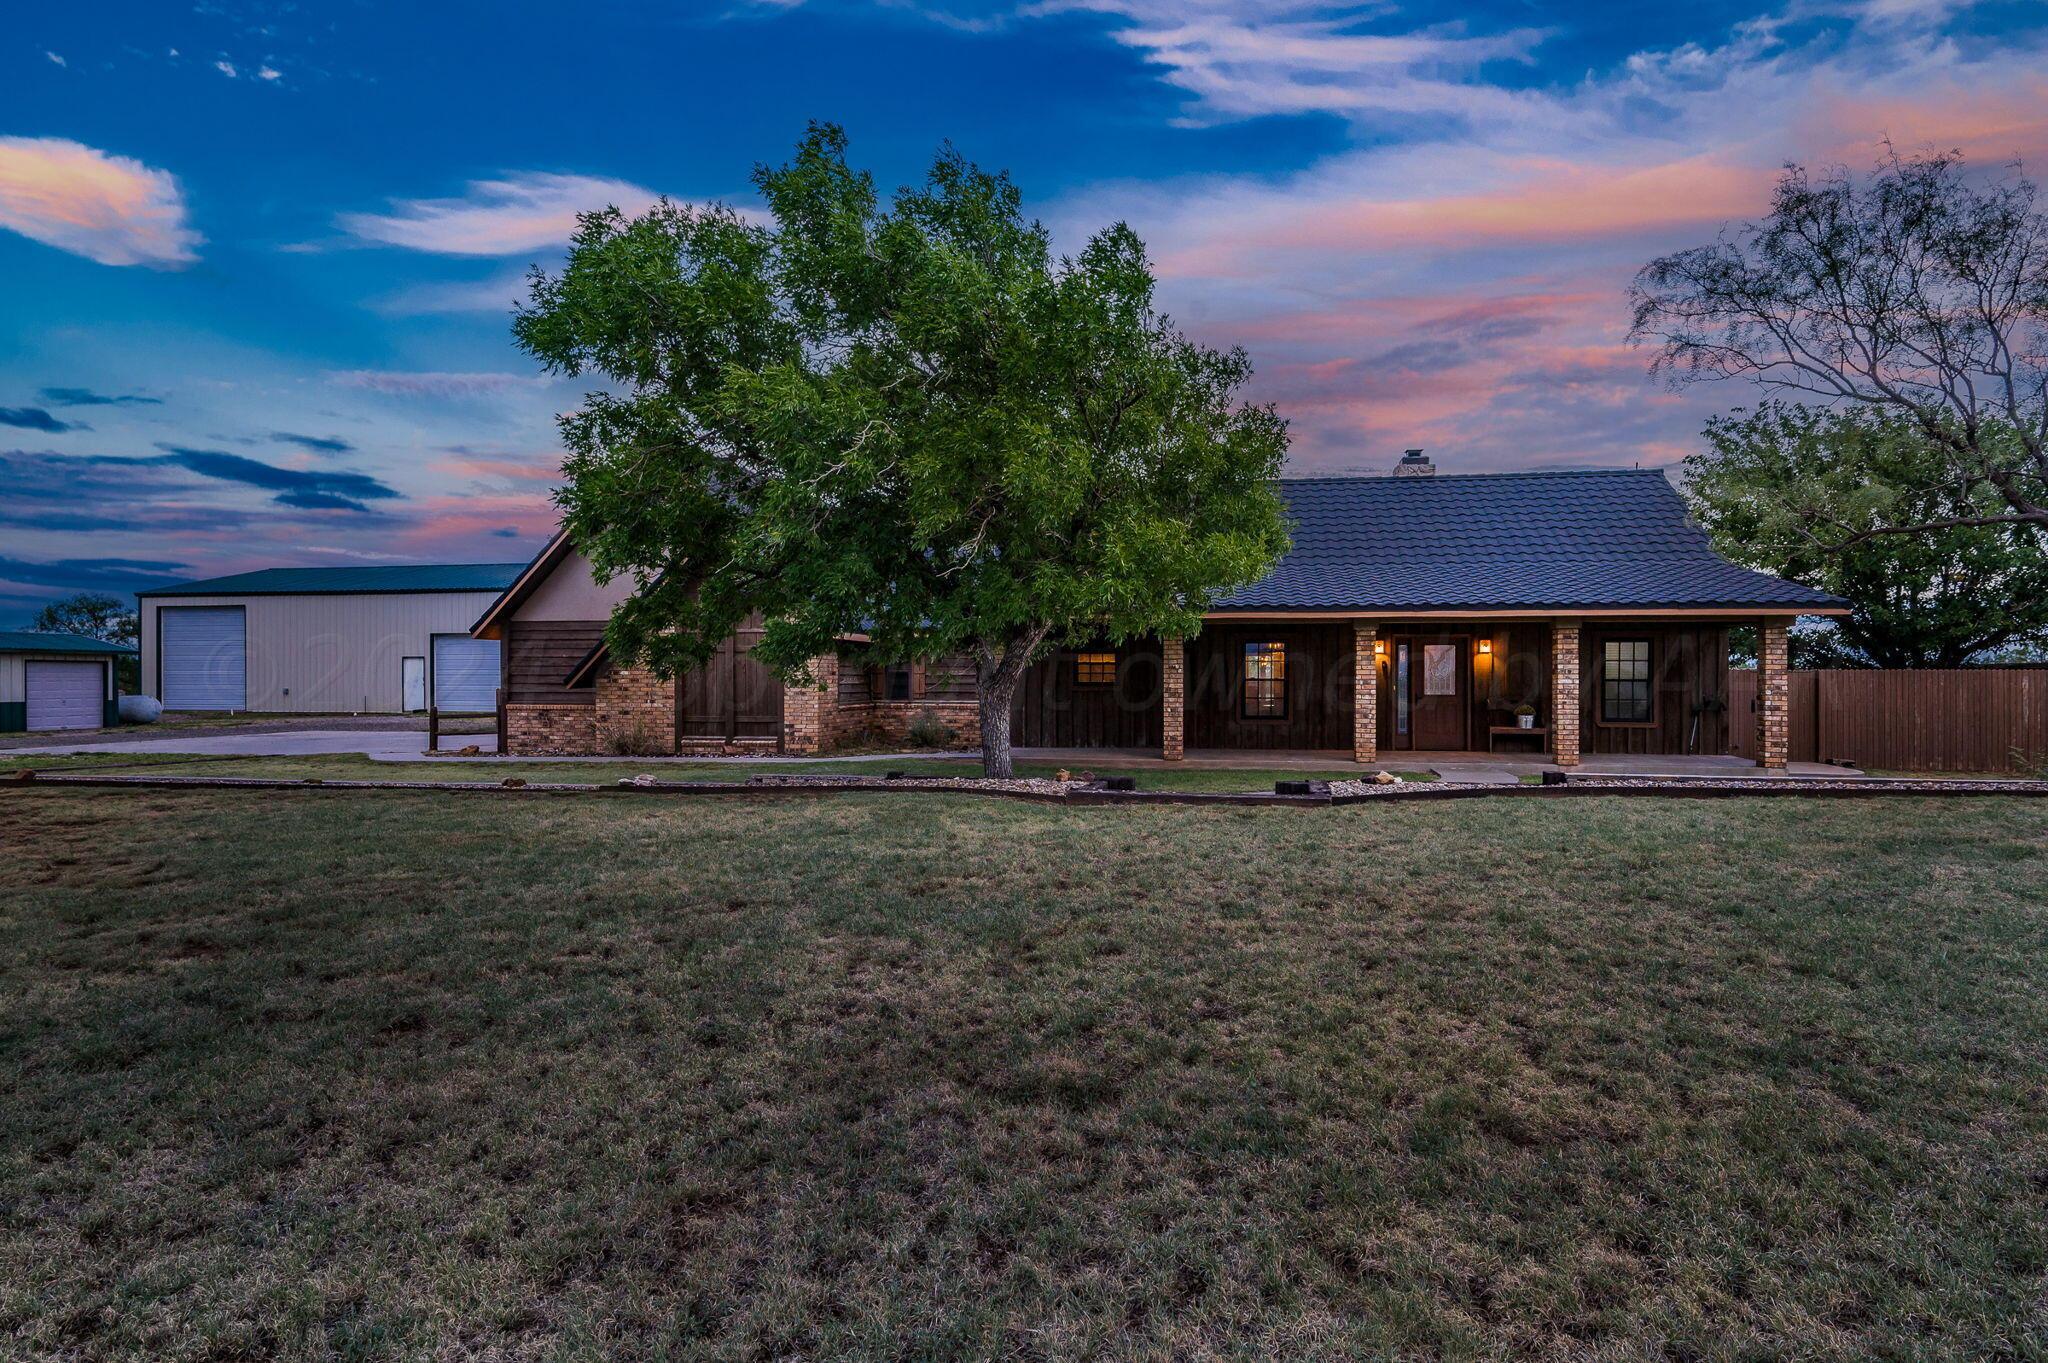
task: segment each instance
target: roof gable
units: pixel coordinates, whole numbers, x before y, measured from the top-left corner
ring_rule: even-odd
[[[1663,472],[1632,469],[1400,478],[1368,477],[1283,480],[1279,486],[1292,524],[1293,546],[1265,578],[1212,603],[1215,610],[1421,610],[1698,608],[1831,609],[1844,603],[1825,593],[1734,565],[1716,553]]]

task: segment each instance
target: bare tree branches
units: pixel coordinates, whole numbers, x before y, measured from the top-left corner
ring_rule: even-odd
[[[1841,405],[1863,406],[1904,416],[1942,453],[1955,492],[1993,488],[2007,513],[1968,522],[2048,525],[2048,217],[2037,209],[2037,188],[2016,171],[1989,183],[1972,183],[1956,153],[1905,158],[1888,149],[1887,157],[1867,180],[1836,169],[1816,178],[1797,165],[1786,169],[1767,217],[1715,242],[1651,261],[1631,286],[1631,342],[1657,347],[1651,371],[1678,386],[1709,378],[1742,378]]]

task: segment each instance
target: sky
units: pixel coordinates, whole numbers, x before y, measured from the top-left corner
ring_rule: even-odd
[[[578,405],[579,385],[548,378],[511,343],[509,320],[528,268],[556,266],[578,211],[670,199],[751,205],[751,167],[784,160],[812,118],[845,125],[853,159],[889,186],[916,181],[943,142],[1013,177],[1063,250],[1121,219],[1149,242],[1165,309],[1200,341],[1245,347],[1257,368],[1250,394],[1291,420],[1291,474],[1382,472],[1418,445],[1446,472],[1674,464],[1696,449],[1705,418],[1759,398],[1739,383],[1666,389],[1625,341],[1627,283],[1642,263],[1758,216],[1783,165],[1872,167],[1885,148],[1959,150],[1987,176],[2048,161],[2048,4],[1946,0],[1790,0],[1782,6],[1477,0],[1457,7],[1283,0],[583,0],[579,3],[211,0],[197,4],[34,6],[0,33],[0,628],[77,589],[116,592],[267,566],[524,560],[551,531],[560,452],[554,417]]]

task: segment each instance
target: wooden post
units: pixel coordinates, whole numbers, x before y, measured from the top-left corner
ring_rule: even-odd
[[[1376,761],[1377,723],[1377,627],[1375,622],[1354,622],[1354,760],[1362,764]]]
[[[430,704],[428,711],[428,752],[432,753],[438,750],[439,728],[439,719],[438,708]]]

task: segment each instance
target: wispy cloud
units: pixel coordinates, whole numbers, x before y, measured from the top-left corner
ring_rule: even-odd
[[[80,423],[66,422],[55,417],[45,409],[32,407],[16,408],[0,407],[0,425],[49,433],[59,433],[90,428]]]
[[[313,453],[327,455],[351,452],[355,446],[337,437],[323,437],[280,431],[272,431],[269,438],[274,441],[296,445]]]
[[[102,394],[90,389],[73,387],[44,387],[39,390],[40,399],[54,406],[65,407],[97,406],[161,405],[164,399],[136,394]]]
[[[1195,124],[1309,111],[1354,116],[1374,113],[1511,116],[1528,104],[1526,97],[1477,78],[1488,63],[1529,61],[1546,34],[1537,28],[1476,35],[1451,24],[1398,32],[1371,31],[1368,24],[1385,24],[1387,6],[1296,0],[1042,0],[1019,10],[1028,17],[1085,11],[1112,19],[1112,37],[1160,68],[1164,79],[1193,97],[1184,121]]]
[[[659,197],[655,192],[623,180],[528,171],[496,179],[470,182],[460,197],[394,200],[388,213],[345,213],[336,220],[339,228],[360,241],[446,255],[491,257],[521,254],[563,244],[575,233],[577,214],[615,206],[630,213],[642,212]]]
[[[369,475],[345,471],[289,469],[232,453],[162,444],[157,447],[165,451],[164,460],[207,478],[238,483],[276,493],[276,504],[303,509],[331,509],[367,512],[366,501],[398,498],[401,493]]]
[[[25,586],[61,587],[74,590],[92,588],[131,592],[139,588],[165,585],[182,579],[184,565],[174,561],[115,558],[71,559],[40,562],[0,556],[0,580]]]
[[[1073,195],[1053,216],[1073,232],[1124,217],[1153,245],[1166,305],[1206,340],[1248,343],[1259,366],[1258,392],[1295,418],[1297,468],[1384,466],[1408,443],[1447,447],[1457,468],[1675,460],[1694,447],[1703,417],[1745,399],[1739,390],[1708,387],[1671,394],[1648,382],[1642,357],[1626,347],[1625,285],[1640,263],[1763,212],[1783,162],[1870,164],[1887,135],[1905,146],[1961,147],[1986,169],[2048,153],[2048,89],[2040,28],[2007,31],[1996,46],[1936,40],[1929,15],[1832,2],[1819,28],[1768,15],[1733,27],[1719,43],[1640,52],[1568,85],[1530,86],[1464,102],[1462,118],[1363,125],[1355,145],[1288,176],[1214,176],[1102,186]],[[1241,50],[1290,65],[1274,79],[1297,88],[1335,61],[1324,34],[1299,53],[1275,37],[1272,6],[1106,0],[1090,7],[1150,33],[1173,19],[1260,28],[1265,36]],[[1407,89],[1421,101],[1391,114],[1439,109],[1436,92]],[[1203,118],[1220,118],[1236,106],[1203,96]],[[1326,112],[1348,111],[1342,89],[1331,88]]]
[[[188,225],[185,199],[174,175],[134,160],[61,138],[0,137],[0,226],[102,264],[177,268],[194,262],[203,238]]]
[[[329,372],[327,378],[338,385],[394,396],[428,398],[483,397],[523,388],[544,386],[548,381],[544,376],[489,372],[420,372],[354,370]]]

